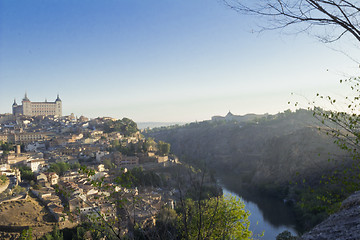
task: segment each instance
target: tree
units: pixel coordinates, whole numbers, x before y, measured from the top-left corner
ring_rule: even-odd
[[[154,151],[156,148],[156,143],[154,139],[150,137],[148,138],[147,138],[143,144],[143,150],[146,152],[150,151]]]
[[[358,1],[346,0],[304,0],[300,1],[296,0],[264,0],[252,1],[230,0],[224,0],[225,3],[234,10],[242,13],[256,15],[265,17],[268,21],[269,25],[262,28],[265,29],[275,29],[284,28],[293,25],[301,25],[300,31],[307,31],[319,26],[323,33],[322,35],[318,36],[323,42],[332,42],[337,40],[346,35],[350,35],[360,42],[360,26],[358,21],[360,16],[360,5]]]
[[[36,178],[34,174],[31,170],[31,168],[25,165],[19,165],[18,167],[20,171],[21,175],[21,177],[23,180],[34,181],[36,180]]]
[[[159,141],[158,146],[158,151],[159,155],[164,156],[168,155],[170,152],[170,144],[162,141]]]
[[[14,149],[14,145],[7,142],[0,141],[0,149],[3,150],[3,156],[7,156],[8,155],[10,151]]]
[[[177,229],[177,222],[178,216],[175,210],[165,207],[161,209],[157,215],[156,220],[156,229],[160,239],[175,239],[178,234]]]
[[[186,200],[185,209],[180,210],[179,221],[179,232],[181,235],[181,239],[245,239],[243,240],[252,238],[252,233],[249,229],[249,212],[244,209],[245,205],[242,201],[232,196],[222,197],[224,196],[219,196],[197,202],[190,199]]]
[[[200,168],[195,168],[186,164],[181,167],[176,180],[178,187],[178,198],[176,210],[179,216],[177,230],[179,234],[177,239],[250,239],[253,233],[249,230],[249,222],[248,217],[250,213],[244,209],[244,203],[240,200],[232,196],[224,197],[222,191],[220,191],[215,182],[211,182],[208,169],[205,160]],[[217,189],[211,189],[211,186]]]
[[[44,236],[39,239],[41,240],[62,240],[64,239],[63,234],[64,233],[60,232],[59,227],[56,225],[54,225],[53,230],[51,233],[48,233],[44,235]]]
[[[33,239],[32,234],[32,228],[30,228],[28,229],[26,231],[26,229],[22,231],[22,232],[19,239],[22,240],[31,240]]]
[[[132,120],[128,118],[122,118],[124,119],[114,121],[110,120],[106,121],[103,127],[105,132],[109,133],[112,132],[119,132],[124,135],[126,136],[130,136],[138,131],[137,124]]]
[[[64,162],[60,162],[58,163],[52,163],[49,168],[48,171],[49,172],[54,172],[61,176],[62,175],[67,171],[69,170],[71,166],[68,163]],[[79,167],[81,165],[76,165],[75,168]]]
[[[0,185],[1,185],[5,184],[8,180],[7,176],[5,175],[0,174]]]
[[[360,106],[360,77],[358,77],[339,81],[341,82],[350,83],[350,87],[354,92],[353,97],[348,96],[342,101],[338,101],[334,98],[330,96],[323,96],[317,93],[317,97],[321,99],[326,99],[329,105],[342,110],[325,110],[317,106],[313,108],[314,113],[313,114],[317,119],[323,123],[323,127],[319,129],[333,137],[336,144],[350,155],[353,161],[352,162],[344,161],[332,175],[326,179],[326,183],[338,184],[340,183],[343,187],[343,191],[347,194],[360,189],[360,115],[357,113]]]
[[[294,240],[298,239],[298,238],[292,235],[291,232],[290,232],[286,230],[287,231],[284,231],[277,236],[276,239],[277,240]]]
[[[345,80],[340,80],[341,83],[350,83],[350,88],[355,91],[342,99],[336,99],[330,96],[325,96],[317,93],[317,99],[309,103],[308,109],[313,111],[313,115],[319,121],[318,130],[333,138],[334,143],[338,145],[345,152],[341,155],[341,159],[336,156],[330,156],[329,161],[333,162],[333,167],[326,169],[326,173],[319,165],[319,172],[323,172],[318,177],[318,181],[303,181],[299,186],[299,194],[300,198],[298,198],[295,206],[301,211],[302,218],[306,219],[305,227],[313,226],[318,223],[331,214],[339,210],[342,201],[354,192],[360,189],[360,116],[358,112],[360,101],[360,78],[353,78]]]

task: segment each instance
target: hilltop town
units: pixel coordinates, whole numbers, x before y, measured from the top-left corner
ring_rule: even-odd
[[[141,226],[155,225],[155,217],[164,205],[173,208],[176,200],[173,171],[181,164],[176,156],[170,154],[170,144],[163,142],[156,143],[153,139],[146,139],[138,129],[136,123],[127,118],[117,119],[106,117],[91,119],[84,117],[54,115],[55,111],[62,113],[59,95],[55,102],[50,104],[47,101],[32,103],[25,94],[22,105],[13,104],[13,114],[0,114],[0,174],[2,178],[0,184],[0,238],[17,239],[24,230],[32,229],[32,234],[38,238],[51,231],[55,225],[60,229],[75,227],[85,222],[90,222],[101,217],[102,222],[113,222],[113,227],[123,235],[128,234],[129,225],[136,223]],[[120,209],[116,203],[120,199],[125,202]],[[131,181],[125,178],[131,176]],[[138,183],[135,188],[134,182]]]

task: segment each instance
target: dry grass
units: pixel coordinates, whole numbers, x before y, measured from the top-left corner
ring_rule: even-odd
[[[33,235],[35,238],[41,236],[46,233],[52,231],[53,226],[55,222],[52,216],[44,206],[36,199],[29,196],[26,200],[22,200],[10,202],[2,203],[0,206],[0,225],[11,226],[30,226],[33,230]]]

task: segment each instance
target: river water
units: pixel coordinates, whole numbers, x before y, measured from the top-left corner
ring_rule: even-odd
[[[297,226],[294,215],[291,208],[282,201],[276,198],[270,197],[260,193],[255,193],[244,190],[237,186],[233,184],[230,185],[219,179],[219,182],[223,189],[224,196],[230,194],[237,197],[244,201],[246,210],[249,210],[251,214],[249,218],[250,222],[250,230],[256,235],[264,233],[260,239],[268,240],[275,239],[278,234],[286,230],[291,232],[294,235],[298,235]]]

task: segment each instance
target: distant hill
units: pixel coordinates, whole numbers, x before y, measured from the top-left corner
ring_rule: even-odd
[[[334,161],[327,160],[334,156],[339,160],[344,158],[345,154],[333,142],[332,138],[317,129],[321,125],[313,116],[311,111],[299,110],[293,114],[289,110],[275,115],[251,116],[248,121],[208,121],[187,124],[183,126],[154,129],[144,135],[171,143],[172,152],[181,158],[193,162],[206,161],[207,165],[214,169],[228,171],[237,174],[241,183],[258,184],[276,183],[281,184],[293,180],[297,176],[301,177],[317,175],[334,167]]]
[[[213,116],[211,119],[211,121],[219,121],[236,122],[242,122],[253,121],[253,120],[265,117],[266,117],[270,114],[264,114],[260,115],[256,114],[236,115],[233,114],[229,111],[226,116],[222,117],[223,116]]]
[[[144,129],[148,128],[150,129],[154,128],[170,126],[174,125],[178,125],[180,126],[186,124],[185,122],[137,122],[137,125],[139,129]]]

